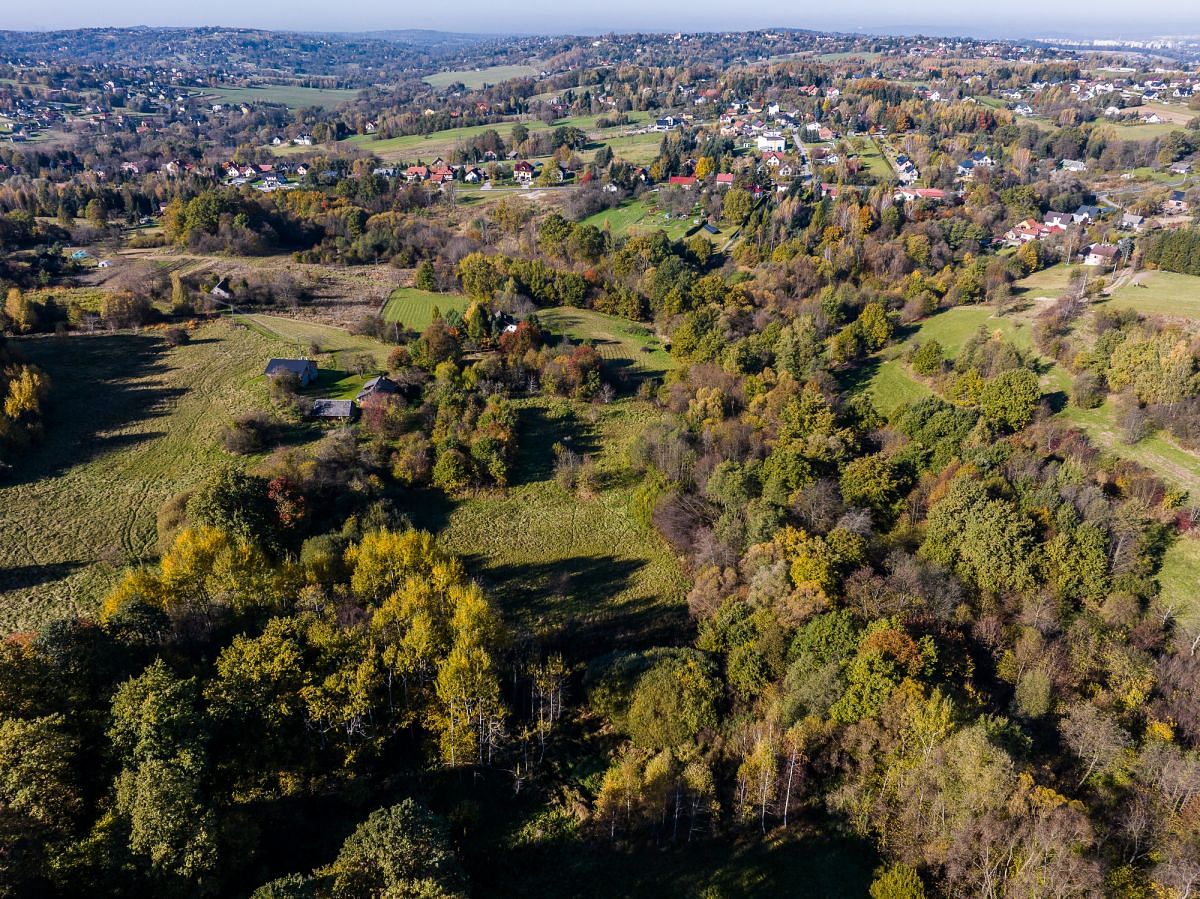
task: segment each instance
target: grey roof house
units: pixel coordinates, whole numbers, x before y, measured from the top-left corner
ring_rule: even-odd
[[[267,364],[264,374],[269,377],[274,377],[286,372],[296,375],[302,388],[307,386],[317,379],[318,373],[318,367],[316,362],[311,360],[271,358]]]
[[[367,380],[356,397],[356,402],[360,403],[371,396],[380,395],[395,395],[400,393],[400,386],[383,374]]]

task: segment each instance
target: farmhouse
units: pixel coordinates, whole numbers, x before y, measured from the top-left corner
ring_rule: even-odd
[[[388,396],[400,393],[400,385],[383,375],[368,379],[354,400],[360,403],[373,396]]]
[[[295,374],[301,387],[309,386],[317,377],[318,367],[315,361],[311,360],[272,358],[267,364],[263,374],[269,377],[276,377],[285,373]]]
[[[1131,230],[1137,232],[1143,231],[1145,220],[1143,216],[1131,213],[1125,213],[1121,220],[1120,226],[1121,230]]]
[[[922,200],[938,203],[945,201],[945,190],[930,188],[913,188],[907,187],[896,190],[892,198],[896,202],[912,203]]]
[[[733,185],[734,181],[734,177],[733,173],[718,173],[715,178],[715,184],[719,187],[728,187]]]
[[[686,190],[690,190],[696,183],[698,179],[694,176],[670,176],[669,180],[669,184],[673,186],[678,186]]]
[[[1114,265],[1120,252],[1116,246],[1107,244],[1094,244],[1088,249],[1084,259],[1084,265],[1107,267]]]
[[[1063,170],[1073,172],[1086,172],[1088,167],[1086,162],[1081,160],[1065,159],[1062,162],[1061,166]]]

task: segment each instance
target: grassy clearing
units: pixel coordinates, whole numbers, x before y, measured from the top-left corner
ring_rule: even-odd
[[[671,551],[657,535],[638,524],[630,510],[637,479],[629,472],[626,461],[629,444],[656,414],[649,405],[630,399],[603,406],[539,397],[515,401],[520,415],[520,448],[511,489],[469,497],[455,505],[442,525],[435,504],[425,504],[413,513],[430,515],[433,520],[417,522],[440,529],[440,542],[480,574],[511,618],[542,635],[574,658],[587,658],[629,643],[641,644],[657,638],[670,643],[686,638],[685,580]],[[599,487],[592,496],[579,497],[554,483],[554,446],[557,442],[594,457]]]
[[[201,95],[205,98],[210,98],[213,103],[265,103],[282,104],[294,109],[308,107],[332,108],[353,99],[359,93],[354,90],[314,88],[294,85],[266,85],[253,87],[230,87],[206,88]]]
[[[624,200],[620,205],[601,211],[583,219],[582,223],[590,224],[602,230],[606,228],[615,236],[623,236],[633,233],[649,233],[659,230],[665,231],[671,240],[681,240],[696,226],[693,215],[672,218],[660,211],[654,203],[651,194],[650,198]],[[714,242],[723,243],[728,237],[724,230],[715,236],[701,230],[697,232]]]
[[[1047,296],[1055,298],[1068,289],[1071,276],[1074,272],[1079,270],[1080,266],[1060,263],[1037,272],[1015,282],[1013,286],[1014,295],[1039,296]]]
[[[538,76],[539,70],[534,67],[527,65],[506,65],[474,70],[457,70],[441,72],[427,76],[423,80],[428,84],[436,88],[441,88],[460,83],[471,89],[478,89],[490,84],[492,85],[516,78]]]
[[[1188,275],[1162,271],[1147,271],[1136,276],[1137,283],[1128,283],[1116,290],[1106,302],[1113,307],[1133,309],[1144,314],[1193,319],[1200,319],[1200,276]]]
[[[1162,599],[1182,609],[1180,615],[1184,622],[1193,626],[1200,615],[1200,540],[1179,538],[1167,549],[1158,576]]]
[[[869,172],[877,179],[882,182],[895,181],[895,173],[890,163],[884,154],[877,141],[873,139],[868,142],[859,156],[860,160],[865,163]]]
[[[443,314],[451,310],[465,312],[471,301],[462,295],[437,293],[409,287],[400,287],[393,292],[381,312],[385,320],[398,322],[406,328],[415,331],[422,331],[432,322],[434,310],[438,310]]]
[[[352,334],[344,329],[308,321],[262,314],[239,316],[239,320],[273,342],[272,353],[278,355],[315,358],[321,372],[314,390],[315,394],[326,398],[349,399],[357,395],[366,377],[386,370],[387,358],[392,346],[366,336]],[[374,369],[366,375],[353,373],[362,357],[369,357],[368,366]],[[319,350],[315,353],[311,352],[314,346]]]
[[[615,157],[635,165],[649,165],[657,158],[662,139],[662,134],[651,132],[642,134],[616,134],[610,137],[605,137],[604,140],[612,149]]]
[[[122,334],[85,337],[22,339],[15,342],[25,356],[48,372],[54,387],[43,440],[21,461],[12,479],[0,484],[0,631],[32,627],[58,616],[93,611],[123,565],[154,557],[156,549],[156,514],[169,496],[198,482],[227,455],[216,445],[220,428],[232,417],[266,404],[266,384],[259,374],[275,347],[256,332],[221,321],[198,328],[191,343],[171,349],[158,336]]]
[[[538,311],[538,319],[546,327],[573,340],[592,343],[611,368],[631,371],[640,375],[659,376],[674,367],[675,361],[660,341],[648,327],[628,320],[587,310],[566,307]]]

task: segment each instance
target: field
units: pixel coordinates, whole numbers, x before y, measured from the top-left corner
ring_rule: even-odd
[[[1156,270],[1143,272],[1135,276],[1134,283],[1127,283],[1114,291],[1106,305],[1119,308],[1129,308],[1145,314],[1189,319],[1200,322],[1200,277]]]
[[[443,88],[460,82],[469,89],[479,89],[489,84],[493,85],[516,78],[539,75],[539,70],[530,65],[508,65],[506,66],[496,66],[475,70],[461,70],[441,72],[427,76],[423,80],[428,84],[436,88]]]
[[[660,376],[674,367],[674,359],[648,327],[628,320],[587,310],[563,307],[537,312],[538,319],[544,326],[573,340],[593,343],[611,369],[628,370],[640,375]]]
[[[519,400],[519,455],[512,487],[504,493],[488,493],[463,499],[450,512],[440,535],[441,544],[464,559],[472,572],[479,573],[512,618],[552,642],[561,641],[563,651],[576,658],[595,656],[625,642],[660,640],[672,643],[688,631],[683,601],[687,585],[672,553],[657,535],[638,525],[631,512],[635,484],[626,467],[628,445],[654,414],[651,406],[629,398],[604,406],[537,397]],[[580,498],[558,486],[553,479],[556,442],[595,457],[598,487],[594,495]],[[437,511],[435,504],[421,504],[421,509]],[[438,525],[437,519],[417,524]]]
[[[657,210],[652,198],[626,199],[620,205],[595,213],[581,221],[603,230],[607,228],[614,236],[622,236],[632,233],[648,233],[663,229],[672,240],[681,240],[695,227],[694,216],[668,218],[667,214]],[[702,230],[697,232],[715,242],[724,242],[727,236],[724,232],[714,235]]]
[[[355,90],[323,89],[292,85],[267,85],[245,88],[231,87],[205,88],[201,96],[211,98],[210,103],[269,103],[285,105],[293,109],[308,107],[318,107],[331,108],[353,99],[359,93]]]
[[[16,342],[25,357],[47,370],[54,387],[42,443],[19,463],[13,479],[0,484],[0,630],[31,627],[63,614],[93,610],[122,565],[152,558],[156,547],[156,516],[159,506],[173,494],[197,483],[226,456],[215,441],[226,420],[266,403],[266,383],[257,376],[275,347],[255,332],[220,322],[199,328],[191,342],[173,350],[154,334],[25,339]]]
[[[382,314],[385,320],[398,322],[408,329],[419,332],[429,325],[433,318],[433,312],[435,308],[444,313],[453,310],[463,313],[469,306],[471,300],[460,295],[436,293],[409,287],[401,287],[394,291],[383,307]]]
[[[338,145],[356,146],[386,161],[414,161],[419,158],[428,162],[439,156],[447,157],[458,144],[468,141],[490,130],[494,130],[508,141],[514,121],[447,129],[426,135],[418,134],[379,139],[373,135],[352,135]],[[629,113],[633,123],[606,129],[597,129],[596,122],[604,116],[580,116],[564,118],[550,125],[535,119],[521,122],[530,132],[543,131],[553,127],[574,126],[586,131],[595,140],[611,144],[615,154],[629,161],[647,163],[656,157],[661,134],[626,135],[622,133],[648,118],[647,113]],[[278,155],[289,155],[312,151],[309,147],[283,146],[270,148]],[[582,156],[587,157],[591,154],[585,151]]]
[[[881,182],[895,181],[895,173],[890,163],[875,140],[869,140],[864,148],[859,157],[866,165],[869,172]]]

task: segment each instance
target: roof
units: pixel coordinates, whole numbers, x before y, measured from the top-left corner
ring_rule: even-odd
[[[271,376],[284,372],[290,372],[299,376],[310,371],[315,372],[317,365],[313,360],[272,358],[268,362],[264,374]]]
[[[373,395],[392,395],[400,392],[400,386],[385,375],[380,375],[366,381],[355,399],[359,401]]]
[[[354,413],[354,401],[348,400],[319,399],[313,402],[310,415],[315,418],[351,418]]]
[[[1092,255],[1097,255],[1111,258],[1117,256],[1119,251],[1117,247],[1113,245],[1097,244],[1091,247],[1088,252]]]

